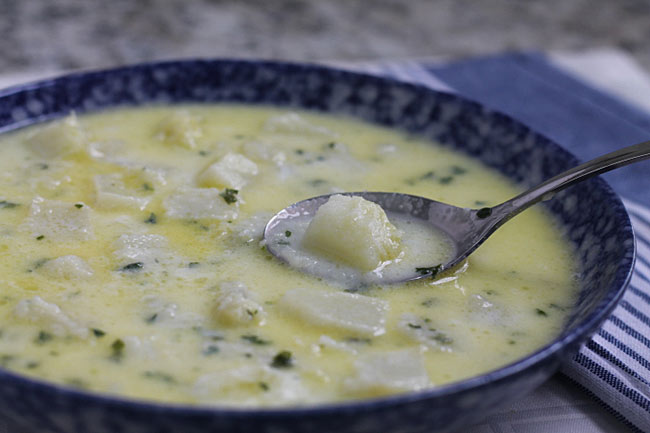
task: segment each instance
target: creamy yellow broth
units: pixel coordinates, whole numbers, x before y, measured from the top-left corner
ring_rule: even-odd
[[[372,287],[352,293],[343,286],[293,270],[272,257],[261,242],[262,229],[272,213],[294,202],[323,193],[364,190],[399,191],[467,207],[494,205],[519,191],[507,179],[466,157],[403,133],[338,117],[274,109],[224,105],[125,109],[66,119],[5,135],[0,142],[0,361],[5,368],[50,381],[99,392],[160,401],[245,406],[300,405],[368,397],[432,387],[474,376],[514,361],[548,342],[559,332],[576,294],[572,250],[553,221],[540,207],[527,211],[494,234],[464,265],[436,280],[419,281],[400,286]]]

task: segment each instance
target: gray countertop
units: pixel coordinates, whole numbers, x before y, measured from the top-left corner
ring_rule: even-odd
[[[509,0],[408,0],[248,0],[110,0],[0,0],[0,72],[7,73],[35,70],[54,70],[103,67],[156,59],[187,57],[256,57],[298,60],[369,60],[381,58],[393,59],[435,56],[458,57],[512,50],[576,50],[604,46],[622,48],[639,61],[647,70],[650,66],[650,0],[553,0],[520,2]]]

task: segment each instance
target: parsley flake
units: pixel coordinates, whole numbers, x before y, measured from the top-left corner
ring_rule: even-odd
[[[288,351],[284,350],[276,354],[273,359],[270,365],[274,368],[281,368],[279,369],[289,368],[293,366],[293,362],[292,353]]]
[[[442,265],[443,264],[439,264],[439,265],[428,267],[416,267],[415,269],[416,273],[417,273],[423,276],[428,275],[429,275],[433,278],[441,271]]]
[[[235,189],[226,188],[220,195],[224,200],[227,204],[232,204],[236,202],[237,202],[237,195],[239,191]]]

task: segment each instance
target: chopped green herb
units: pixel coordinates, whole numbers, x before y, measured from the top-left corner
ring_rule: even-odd
[[[211,344],[209,345],[203,349],[202,354],[206,356],[209,356],[214,354],[219,353],[220,350],[218,346],[213,344]]]
[[[232,204],[236,202],[237,198],[238,191],[239,190],[226,188],[220,195],[224,200],[227,204]]]
[[[419,180],[424,180],[431,179],[435,177],[435,175],[434,171],[428,171],[419,177]]]
[[[37,238],[35,239],[39,241],[44,239],[45,237],[44,235],[40,235],[36,237]]]
[[[450,345],[453,341],[454,340],[442,332],[436,331],[436,333],[430,338],[437,342],[443,345]],[[430,329],[431,331],[435,331],[436,330]]]
[[[423,301],[419,304],[425,307],[430,307],[438,303],[438,299],[434,298],[429,298]]]
[[[249,342],[249,343],[257,345],[267,345],[271,343],[269,340],[265,340],[253,334],[250,334],[246,335],[242,335],[241,338],[242,339]]]
[[[203,156],[203,157],[208,155],[208,152],[204,150],[201,150],[197,153],[201,156]]]
[[[146,323],[148,323],[150,324],[155,322],[158,316],[158,313],[155,313],[145,319]]]
[[[168,384],[172,384],[176,383],[176,381],[173,376],[167,373],[158,371],[146,371],[143,373],[143,377],[154,380],[157,380]]]
[[[441,178],[440,177],[439,182],[440,184],[445,185],[449,184],[453,181],[454,177],[452,176],[446,176]]]
[[[36,166],[42,170],[47,170],[49,167],[49,165],[45,163],[40,163]]]
[[[555,309],[561,311],[566,311],[566,308],[558,305],[554,303],[550,303],[549,306],[551,309]]]
[[[70,386],[78,388],[84,388],[82,389],[88,388],[88,383],[83,380],[79,378],[69,378],[64,380],[64,383]]]
[[[119,271],[124,272],[137,272],[143,269],[144,267],[144,263],[140,262],[135,262],[126,265],[119,269]]]
[[[83,208],[83,204],[81,203],[76,203],[74,206],[78,209],[79,209]]]
[[[16,358],[12,355],[5,355],[7,354],[3,355],[0,355],[0,366],[5,367]]]
[[[302,149],[296,149],[295,152],[297,155],[302,155],[304,154],[304,150]]]
[[[4,208],[5,209],[10,209],[18,207],[19,205],[18,203],[10,202],[5,200],[1,200],[0,203],[0,209]]]
[[[188,265],[189,268],[195,268],[200,266],[200,263],[198,262],[190,262]]]
[[[40,363],[36,361],[30,361],[24,366],[28,369],[34,369],[40,366]]]
[[[422,326],[421,325],[411,324],[413,323],[408,323],[408,326],[413,329],[421,329]]]
[[[335,142],[331,142],[327,144],[327,147],[330,149],[334,149],[336,147],[336,143]]]
[[[256,316],[258,314],[258,310],[256,309],[254,310],[246,309],[246,313],[252,318]]]
[[[285,232],[285,236],[287,237],[291,237],[292,233],[291,231],[287,230]]]
[[[293,362],[292,353],[288,351],[284,350],[276,354],[273,359],[270,365],[274,368],[289,368],[293,366]]]
[[[508,340],[508,344],[511,345],[515,345],[516,343],[516,341],[511,339],[512,340]]]
[[[373,341],[369,338],[365,337],[348,337],[344,339],[346,342],[356,344],[371,344]]]
[[[477,206],[483,206],[487,205],[487,201],[477,200],[473,203]]]
[[[45,331],[40,331],[35,340],[35,343],[39,344],[43,344],[53,339],[53,335]]]
[[[547,315],[548,317],[548,313],[545,311],[541,309],[537,308],[535,309],[537,310],[535,310],[538,315],[546,317]]]
[[[491,215],[492,211],[492,209],[487,207],[485,207],[480,209],[476,212],[476,216],[480,219],[483,219],[488,217]]]
[[[143,183],[142,188],[143,190],[148,191],[154,191],[154,189],[151,185],[147,183]]]
[[[455,175],[461,175],[466,173],[467,171],[468,170],[462,167],[458,166],[453,165],[455,166],[452,166],[452,173]]]
[[[106,335],[106,334],[103,330],[95,328],[93,328],[92,331],[95,337],[100,338]]]
[[[319,161],[324,161],[326,158],[324,156],[320,155],[316,157],[316,160]]]
[[[268,391],[270,389],[269,385],[265,382],[259,382],[258,384],[260,388],[264,391]]]
[[[120,362],[122,359],[124,355],[125,343],[120,339],[116,339],[111,345],[112,355],[111,353],[110,359],[115,362]]]
[[[308,184],[313,187],[319,187],[324,185],[327,184],[327,181],[322,179],[314,179],[309,181],[308,180]]]
[[[416,266],[415,271],[421,275],[429,275],[433,278],[439,273],[442,267],[442,263],[438,265],[430,267],[417,267]]]
[[[155,213],[151,212],[149,216],[144,222],[148,224],[157,224],[157,217]]]

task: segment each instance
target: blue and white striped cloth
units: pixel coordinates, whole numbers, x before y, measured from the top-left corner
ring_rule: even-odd
[[[619,305],[596,335],[582,347],[576,357],[565,365],[552,381],[555,387],[571,387],[594,399],[601,411],[606,411],[618,421],[604,429],[604,424],[597,419],[591,423],[573,424],[577,405],[569,412],[563,399],[558,405],[539,404],[543,399],[532,399],[534,408],[519,406],[494,417],[470,430],[474,432],[579,431],[635,431],[650,432],[650,206],[650,161],[630,166],[604,176],[623,198],[637,236],[637,263],[630,286]],[[376,63],[356,65],[357,69],[419,83],[441,90],[452,91],[511,115],[566,147],[584,161],[624,146],[650,140],[650,112],[645,112],[585,83],[582,79],[559,68],[550,57],[539,54],[506,54],[451,63],[417,61]],[[545,390],[547,397],[557,392]]]

